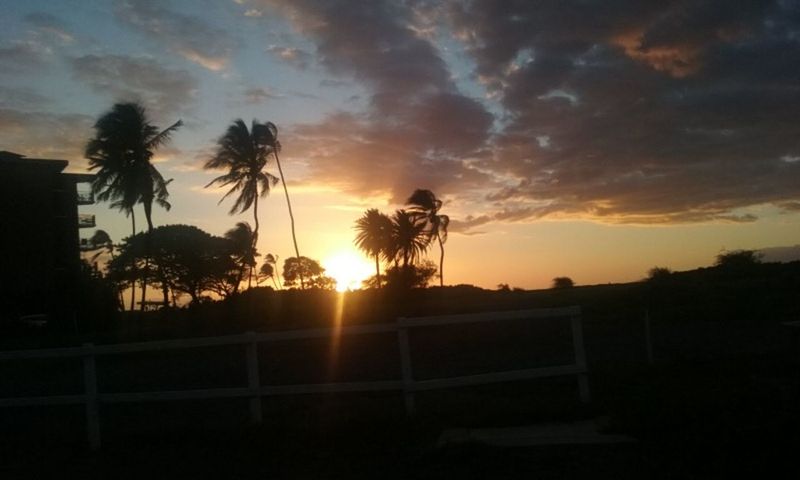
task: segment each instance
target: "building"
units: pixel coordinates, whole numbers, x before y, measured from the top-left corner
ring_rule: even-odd
[[[94,175],[64,173],[69,161],[29,158],[10,152],[0,151],[0,209],[3,233],[0,237],[0,273],[2,280],[0,291],[0,320],[6,322],[13,321],[24,315],[45,314],[54,319],[68,320],[75,310],[74,299],[80,271],[79,228],[95,227],[94,216],[79,213],[79,205],[93,204],[90,184]]]

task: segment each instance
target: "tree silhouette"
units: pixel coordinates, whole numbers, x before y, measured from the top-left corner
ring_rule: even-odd
[[[569,277],[555,277],[552,282],[552,289],[566,289],[574,287],[574,281]]]
[[[258,128],[259,136],[262,137],[267,144],[271,145],[273,154],[274,154],[278,168],[280,177],[285,194],[289,214],[293,243],[297,259],[301,257],[299,252],[296,235],[294,218],[289,195],[278,154],[281,148],[281,146],[277,138],[277,126],[271,122],[266,122],[263,126]],[[304,288],[304,278],[301,272],[300,277],[301,288]]]
[[[245,222],[238,222],[235,227],[227,231],[223,236],[230,241],[233,256],[236,263],[240,266],[239,275],[239,282],[241,282],[244,276],[244,272],[248,271],[248,288],[251,288],[251,282],[253,275],[253,270],[256,265],[256,258],[258,255],[254,239],[255,235],[249,223]]]
[[[444,250],[443,245],[447,240],[449,217],[439,213],[442,206],[442,201],[437,198],[431,190],[416,189],[406,202],[411,212],[420,216],[425,219],[426,225],[426,232],[429,237],[429,241],[436,238],[440,247],[440,255],[439,270],[440,286],[443,286],[443,272]]]
[[[396,211],[392,218],[392,231],[390,248],[387,252],[388,258],[393,259],[396,265],[402,258],[402,266],[407,267],[415,262],[426,250],[429,244],[429,238],[425,232],[426,224],[425,220],[418,215],[402,209]]]
[[[357,220],[355,228],[357,232],[355,240],[356,246],[370,256],[374,257],[376,270],[376,280],[377,288],[381,288],[380,269],[380,257],[384,255],[391,250],[392,234],[392,220],[386,215],[380,212],[376,209],[370,209],[365,212],[363,216]]]
[[[161,130],[150,122],[143,107],[135,103],[117,103],[112,109],[101,116],[94,126],[96,136],[86,145],[85,156],[89,161],[89,170],[98,170],[91,188],[99,201],[112,201],[112,207],[132,213],[135,204],[142,203],[148,227],[148,234],[153,232],[152,215],[152,207],[153,201],[167,210],[171,207],[167,200],[169,195],[167,188],[169,181],[163,178],[151,161],[155,150],[167,142],[171,136],[183,123],[179,120],[165,130]],[[142,276],[141,308],[144,309],[144,301],[146,293],[146,276]]]
[[[230,186],[230,188],[219,201],[219,204],[232,194],[239,193],[229,212],[231,215],[244,212],[253,207],[254,226],[252,238],[254,250],[259,235],[258,198],[267,196],[271,187],[277,183],[278,178],[265,171],[268,159],[274,148],[263,132],[268,128],[254,119],[249,130],[243,120],[237,119],[228,128],[226,132],[218,141],[218,147],[213,157],[208,160],[203,167],[207,169],[225,169],[226,173],[214,179],[206,185],[206,189],[213,185]]]
[[[267,253],[264,258],[264,263],[272,266],[273,274],[273,284],[277,279],[277,283],[276,287],[280,290],[282,287],[280,280],[280,275],[277,271],[277,265],[279,257],[270,253]]]
[[[305,282],[300,285],[302,290],[307,287],[312,288],[333,289],[337,283],[330,277],[324,275],[325,269],[316,261],[307,257],[290,257],[285,260],[283,268],[284,285],[288,287],[294,287],[301,278],[305,278]]]
[[[277,291],[278,287],[275,278],[275,268],[273,263],[265,262],[261,266],[258,273],[258,283],[267,279],[271,279]]]

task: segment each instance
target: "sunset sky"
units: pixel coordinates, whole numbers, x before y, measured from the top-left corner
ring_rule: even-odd
[[[0,21],[0,149],[40,158],[68,159],[71,171],[85,171],[84,148],[96,119],[118,101],[141,101],[155,124],[165,127],[180,118],[186,124],[157,155],[157,166],[170,183],[172,210],[154,209],[155,224],[186,223],[219,235],[252,213],[229,217],[230,202],[218,204],[222,191],[202,188],[219,173],[201,169],[216,141],[234,119],[271,121],[279,125],[284,169],[294,205],[301,254],[326,262],[353,251],[354,221],[369,207],[392,213],[417,188],[432,189],[444,202],[443,212],[451,217],[444,281],[495,288],[499,282],[526,288],[545,288],[555,276],[571,276],[577,285],[638,280],[655,264],[678,270],[708,265],[721,250],[800,245],[800,2],[787,0],[629,1],[455,1],[201,0],[169,1],[3,0]],[[276,187],[261,206],[259,250],[285,258],[293,254],[284,192]],[[117,241],[130,233],[129,219],[103,204],[81,208]],[[145,226],[140,209],[137,227]]]

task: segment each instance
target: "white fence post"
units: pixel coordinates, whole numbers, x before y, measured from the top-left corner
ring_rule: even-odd
[[[586,356],[585,351],[581,319],[580,315],[572,315],[570,319],[575,357],[576,366],[583,371],[577,375],[578,388],[580,400],[585,403],[589,403],[591,399],[588,381]]]
[[[246,358],[247,368],[248,388],[253,396],[249,400],[249,407],[251,423],[256,424],[262,423],[262,409],[260,391],[260,379],[258,359],[258,355],[256,334],[252,331],[245,334],[250,338],[246,344]]]
[[[414,394],[412,390],[414,380],[411,360],[410,349],[408,334],[408,328],[398,325],[398,342],[400,355],[404,397],[405,405],[407,416],[412,416],[415,411],[415,401]],[[402,322],[403,318],[399,318],[398,323]]]
[[[87,425],[87,432],[89,444],[92,450],[96,450],[100,447],[101,441],[99,419],[98,396],[96,369],[96,364],[93,344],[84,342],[83,347],[85,351],[83,358],[83,370],[85,394],[85,405]]]

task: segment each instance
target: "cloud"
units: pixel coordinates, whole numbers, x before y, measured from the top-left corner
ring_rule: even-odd
[[[480,102],[460,93],[437,49],[428,39],[420,38],[408,25],[413,18],[412,12],[400,3],[387,1],[359,3],[357,7],[345,1],[287,1],[261,1],[264,6],[282,14],[292,21],[298,32],[307,36],[316,46],[316,59],[331,75],[360,84],[367,92],[366,110],[359,112],[336,112],[317,123],[297,126],[287,133],[283,141],[285,155],[307,163],[310,181],[334,185],[355,196],[388,196],[393,201],[402,203],[415,188],[431,188],[441,194],[471,188],[483,188],[492,183],[491,178],[470,166],[468,160],[482,148],[487,140],[493,119]]]
[[[98,92],[110,94],[114,101],[137,101],[143,104],[157,121],[170,121],[175,114],[188,112],[194,104],[197,85],[195,78],[186,71],[169,69],[149,58],[117,55],[87,55],[69,60],[74,76],[87,84]]]
[[[117,4],[116,13],[117,20],[177,54],[210,70],[219,71],[224,69],[237,46],[238,42],[226,31],[209,25],[198,17],[176,12],[164,7],[163,3],[152,0],[126,0]]]
[[[40,109],[48,104],[50,100],[46,97],[27,87],[8,87],[0,85],[0,108],[9,108],[29,110]]]
[[[275,45],[271,45],[265,50],[279,60],[301,70],[307,69],[313,60],[313,55],[299,48],[289,47]]]
[[[244,102],[247,104],[251,104],[260,105],[270,100],[284,98],[284,96],[278,94],[268,89],[257,87],[249,87],[244,92]]]
[[[800,164],[783,160],[800,154],[800,126],[794,106],[800,102],[800,36],[800,8],[789,2],[745,1],[732,10],[723,1],[689,2],[637,2],[633,1],[536,3],[520,2],[497,8],[496,2],[479,0],[452,4],[448,13],[453,28],[477,66],[475,74],[504,110],[504,125],[491,140],[491,154],[482,157],[477,167],[507,184],[486,195],[490,213],[464,221],[465,227],[500,219],[508,205],[522,206],[512,220],[559,216],[587,218],[614,223],[746,222],[756,219],[751,215],[735,215],[734,210],[758,204],[782,204],[800,199]]]
[[[31,41],[19,41],[10,43],[5,46],[0,45],[0,75],[7,74],[11,74],[28,73],[44,65],[49,52],[41,44]]]
[[[83,155],[86,139],[90,138],[94,121],[90,116],[75,114],[59,114],[32,112],[11,108],[0,107],[0,129],[3,133],[3,149],[19,153],[32,158],[48,158],[70,160],[70,170],[82,170],[86,165]]]
[[[61,20],[53,15],[45,12],[35,12],[25,16],[24,20],[41,32],[57,39],[62,43],[71,43],[75,41],[75,37],[70,31],[66,24]]]

